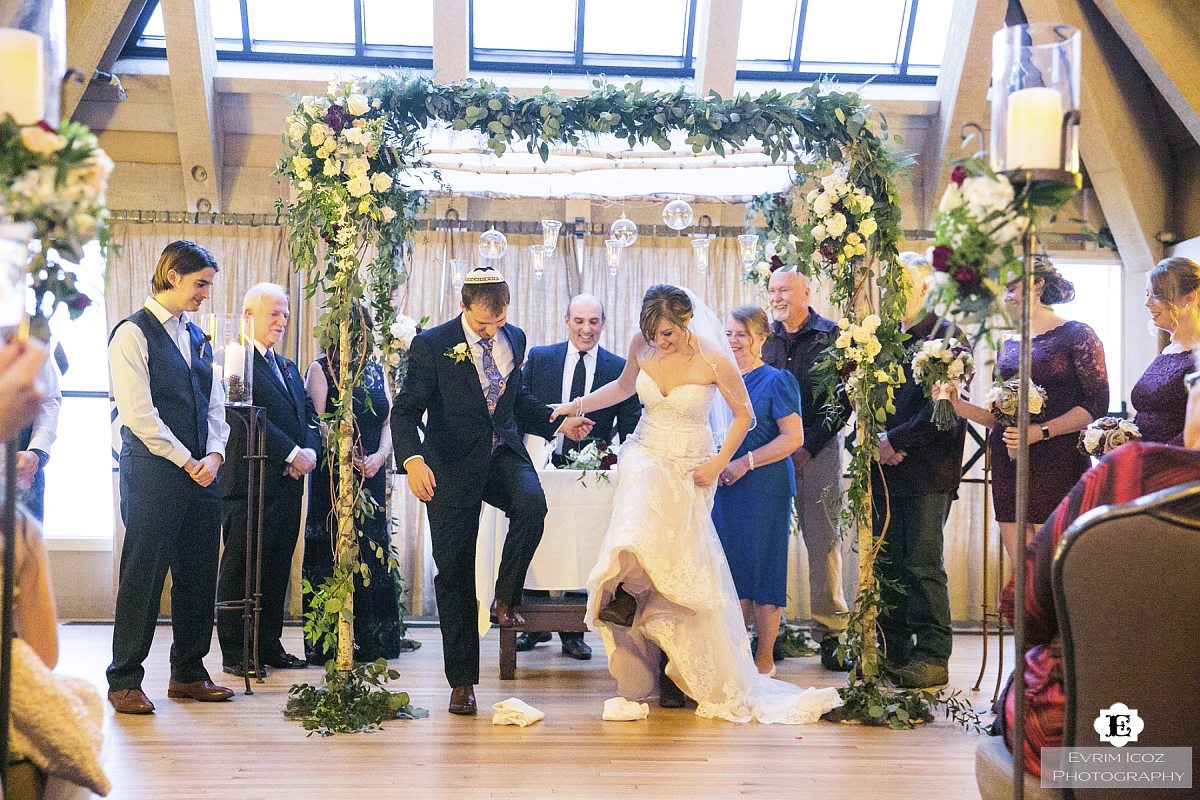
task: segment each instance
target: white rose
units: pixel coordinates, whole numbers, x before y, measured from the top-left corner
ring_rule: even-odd
[[[858,233],[865,237],[869,237],[877,231],[878,227],[876,220],[872,217],[866,217],[860,221],[858,228]]]
[[[1096,452],[1098,446],[1103,435],[1102,431],[1094,428],[1089,428],[1085,431],[1084,440],[1085,448],[1090,452]]]
[[[947,212],[952,211],[960,207],[964,204],[964,200],[962,192],[959,186],[952,182],[948,186],[939,205],[939,212]]]
[[[839,335],[835,341],[835,346],[839,349],[846,349],[850,347],[852,338],[849,332],[844,332]]]
[[[388,354],[387,360],[389,365],[394,368],[399,366],[400,362],[400,353],[393,353]]]
[[[417,334],[417,326],[415,321],[411,318],[405,315],[399,315],[389,328],[392,337],[400,342],[402,348],[407,349],[410,347],[413,339]]]
[[[810,206],[811,205],[814,204],[816,200],[821,194],[821,190],[816,188],[807,193],[806,200]]]
[[[43,156],[48,156],[65,149],[68,140],[60,134],[43,130],[40,126],[34,125],[20,128],[20,136],[23,144],[30,151]]]
[[[872,338],[865,345],[867,357],[870,359],[874,359],[881,351],[882,347],[880,343],[877,339]]]
[[[369,166],[369,162],[367,158],[361,156],[352,158],[346,160],[344,166],[345,173],[352,178],[357,177],[362,177],[365,181]]]
[[[341,163],[334,159],[328,159],[324,163],[322,174],[327,177],[335,177],[341,173]]]
[[[319,122],[312,125],[308,132],[310,144],[315,147],[319,147],[326,142],[331,132],[330,128],[324,124]]]
[[[819,243],[828,238],[828,233],[824,224],[819,223],[813,227],[812,234],[815,242]]]
[[[948,376],[953,379],[956,379],[962,376],[964,369],[961,361],[955,360],[949,364],[947,372]]]
[[[819,217],[823,218],[829,215],[832,209],[832,205],[833,201],[831,195],[827,192],[822,192],[816,199],[813,204],[813,211]]]
[[[392,208],[384,206],[381,210],[382,217],[385,222],[389,222],[395,218],[396,212]]]
[[[844,215],[837,213],[828,218],[825,223],[828,232],[830,236],[835,238],[839,237],[846,231],[847,225],[847,221]]]
[[[343,130],[342,135],[346,142],[353,144],[361,144],[363,140],[363,133],[362,129],[355,127],[349,127]]]
[[[382,193],[390,189],[393,183],[391,176],[385,172],[377,172],[371,178],[372,189],[377,193]]]
[[[371,185],[365,174],[354,176],[347,182],[346,187],[351,196],[355,198],[361,198],[371,192]]]
[[[370,104],[367,98],[360,94],[351,94],[347,100],[346,105],[347,111],[354,116],[361,116],[370,110]]]
[[[981,220],[989,214],[1002,211],[1010,206],[1014,198],[1013,188],[1006,179],[986,176],[967,177],[961,188],[963,198],[970,206],[972,215]]]
[[[877,314],[870,314],[864,319],[862,324],[865,329],[872,333],[876,331],[881,323],[881,320]]]

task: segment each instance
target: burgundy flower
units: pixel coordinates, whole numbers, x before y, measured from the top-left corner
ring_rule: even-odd
[[[853,361],[847,361],[842,367],[838,369],[838,373],[841,378],[847,379],[857,370],[858,366],[857,362]]]
[[[602,439],[598,439],[600,440],[596,440],[596,447],[598,452],[602,453],[606,453],[609,449],[609,445],[607,441]]]
[[[967,170],[960,164],[954,167],[950,176],[950,180],[957,185],[961,186],[968,176]]]
[[[350,123],[350,117],[340,105],[334,104],[328,108],[326,115],[326,123],[335,133],[339,133]]]
[[[827,241],[820,245],[819,251],[824,258],[831,261],[836,258],[837,252],[832,243]]]
[[[617,454],[609,452],[601,459],[598,467],[603,470],[607,470],[616,465],[618,458]]]
[[[934,248],[931,259],[933,268],[938,271],[945,272],[949,272],[949,261],[954,252],[952,248],[947,245],[939,245]]]
[[[769,271],[773,273],[784,266],[784,264],[780,258],[776,255],[772,255],[770,261]]]
[[[977,288],[979,283],[978,276],[968,268],[960,267],[953,273],[952,277],[959,286],[961,291],[971,291]]]
[[[81,312],[89,307],[92,303],[91,299],[87,296],[83,294],[79,294],[67,301],[68,308],[73,311]]]
[[[48,133],[56,133],[58,132],[51,124],[44,120],[40,120],[35,124],[44,131]]]

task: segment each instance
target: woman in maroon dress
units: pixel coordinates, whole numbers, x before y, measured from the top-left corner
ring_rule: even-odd
[[[1200,266],[1188,258],[1172,257],[1160,261],[1148,276],[1145,304],[1155,327],[1170,334],[1171,342],[1151,363],[1132,389],[1131,402],[1137,412],[1134,421],[1141,433],[1144,441],[1182,445],[1184,422],[1188,394],[1182,378],[1193,369],[1192,352],[1200,343]]]
[[[1045,390],[1047,399],[1041,414],[1031,421],[1028,432],[1030,460],[1030,478],[1027,527],[1022,544],[1029,539],[1091,465],[1090,458],[1078,451],[1076,434],[1096,418],[1105,415],[1109,401],[1109,388],[1102,343],[1088,325],[1061,317],[1051,307],[1074,299],[1074,286],[1057,271],[1047,258],[1038,256],[1034,271],[1034,300],[1031,318],[1032,351],[1031,381]],[[988,409],[955,397],[953,401],[959,415],[993,429],[991,440],[992,495],[996,518],[1008,556],[1012,558],[1017,549],[1015,502],[1016,463],[1007,454],[1007,448],[1017,448],[1019,431],[1016,426],[1001,427]],[[1017,377],[1019,341],[1014,338],[1003,343],[995,365],[1000,380],[1007,381]],[[1022,288],[1019,280],[1008,285],[1004,299],[1011,309],[1019,309]]]

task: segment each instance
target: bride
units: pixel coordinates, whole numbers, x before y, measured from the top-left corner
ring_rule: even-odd
[[[637,391],[645,409],[636,430],[622,446],[611,520],[597,563],[588,580],[587,626],[600,630],[620,695],[640,699],[653,695],[665,660],[665,676],[697,703],[697,715],[739,722],[810,723],[842,703],[836,689],[807,689],[760,675],[754,663],[732,579],[710,515],[716,479],[754,423],[749,397],[718,318],[688,290],[664,284],[652,286],[644,296],[638,332],[632,337],[626,367],[618,380],[555,409],[553,417],[584,413],[617,404]],[[670,702],[665,690],[659,701],[666,706],[683,704]],[[717,451],[714,432],[724,439]]]

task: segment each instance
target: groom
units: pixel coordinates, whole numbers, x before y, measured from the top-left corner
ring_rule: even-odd
[[[547,507],[544,493],[522,440],[524,430],[551,440],[558,432],[578,441],[590,432],[592,421],[579,417],[566,418],[560,426],[549,421],[551,410],[523,388],[518,371],[524,359],[526,340],[522,330],[505,324],[511,292],[500,273],[491,267],[477,267],[466,276],[461,295],[462,315],[418,335],[411,344],[407,377],[394,402],[391,425],[396,457],[415,497],[426,503],[436,569],[435,588],[444,648],[444,670],[452,690],[448,712],[455,714],[476,714],[473,686],[478,682],[479,662],[474,566],[481,503],[486,502],[506,512],[511,524],[504,544],[491,612],[494,620],[505,626],[524,624],[513,609],[519,602],[525,576],[541,536]],[[417,430],[427,412],[423,440]]]

